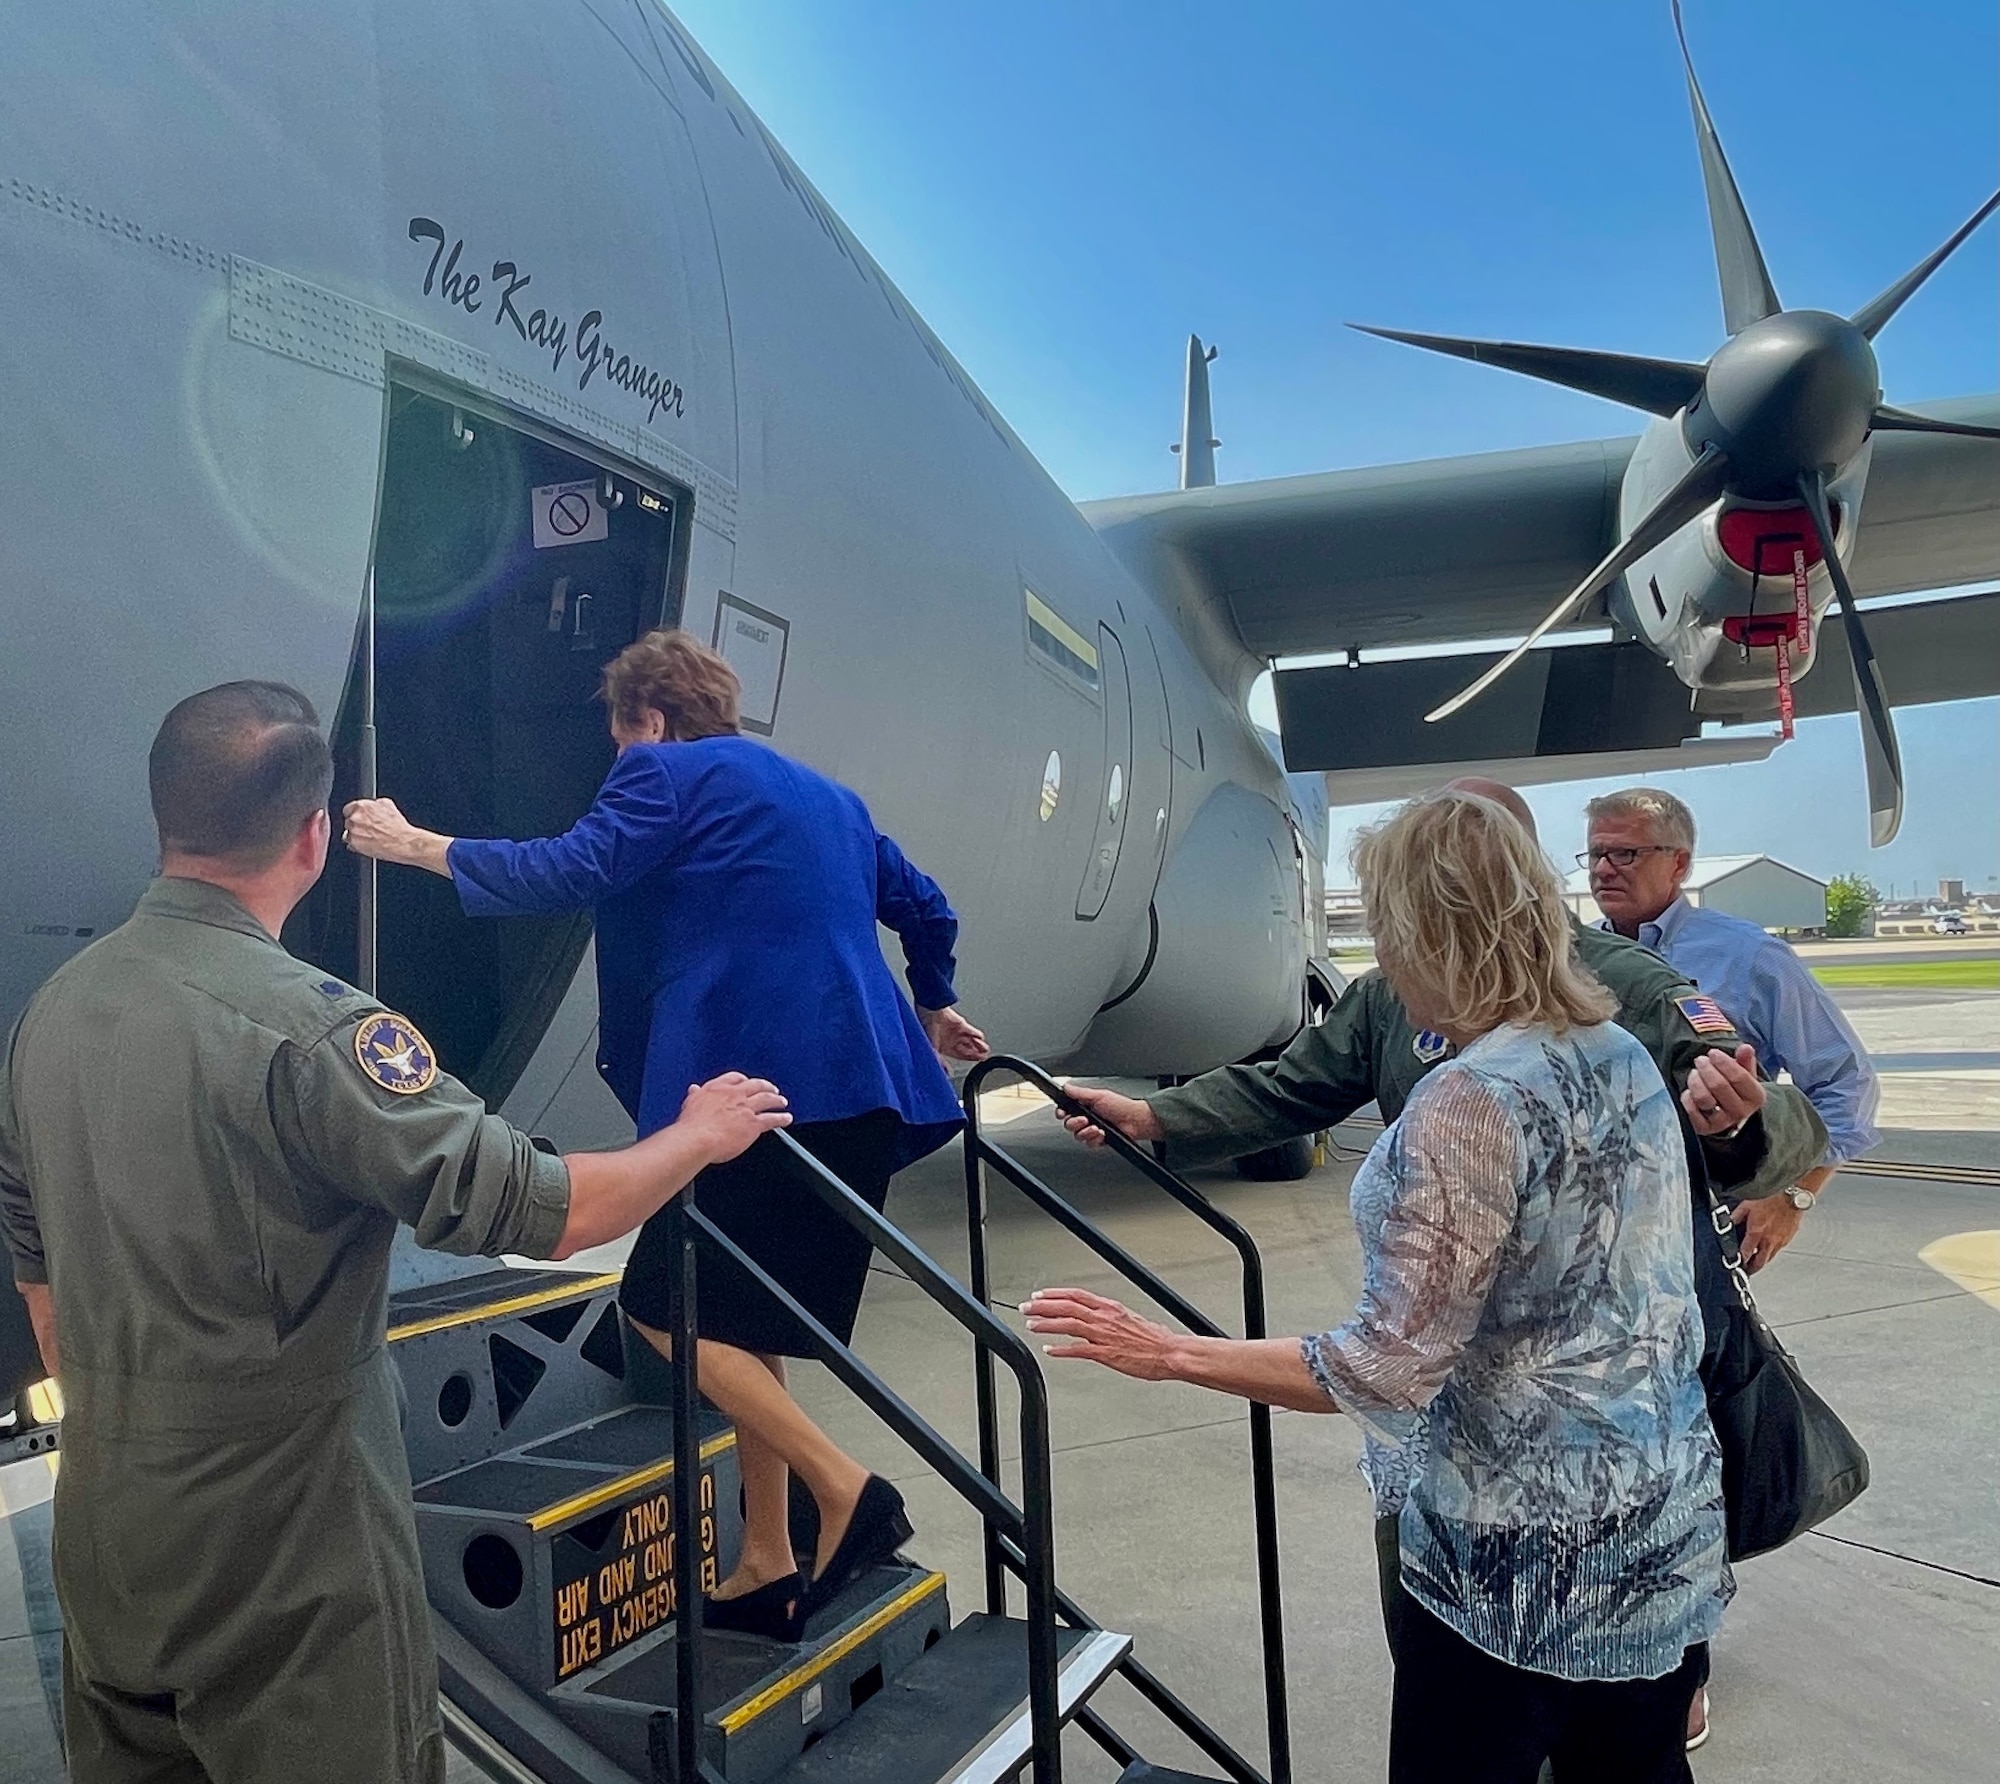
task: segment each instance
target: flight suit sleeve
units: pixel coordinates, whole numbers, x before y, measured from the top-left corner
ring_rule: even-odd
[[[570,1196],[569,1172],[560,1159],[535,1150],[528,1136],[488,1111],[460,1081],[441,1073],[414,1095],[385,1089],[360,1066],[354,1049],[357,1022],[348,1020],[311,1047],[287,1041],[274,1057],[269,1080],[271,1111],[281,1147],[292,1169],[337,1197],[386,1210],[412,1229],[420,1246],[461,1255],[548,1257],[556,1250],[567,1221]]]
[[[1766,1084],[1766,1105],[1737,1135],[1701,1139],[1710,1179],[1717,1191],[1733,1201],[1760,1199],[1780,1192],[1819,1162],[1825,1150],[1825,1127],[1808,1099],[1791,1084]],[[1638,1037],[1647,1042],[1677,1100],[1696,1060],[1713,1047],[1730,1053],[1745,1042],[1734,1030],[1698,1032],[1676,996],[1662,989]]]
[[[1374,1098],[1374,994],[1371,977],[1350,985],[1321,1024],[1305,1028],[1275,1061],[1219,1068],[1146,1099],[1179,1159],[1194,1163],[1241,1156],[1338,1123]]]
[[[29,1186],[12,1095],[12,1059],[18,1024],[0,1063],[0,1218],[3,1222],[16,1285],[44,1285],[49,1280],[33,1196]]]

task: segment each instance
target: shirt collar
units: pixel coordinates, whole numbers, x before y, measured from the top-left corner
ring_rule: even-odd
[[[232,893],[213,883],[182,877],[162,875],[154,879],[140,899],[134,915],[160,916],[199,923],[240,933],[276,946],[276,941]]]
[[[1642,944],[1657,951],[1672,939],[1688,918],[1691,908],[1684,896],[1679,895],[1651,922],[1642,923],[1639,927],[1637,938]]]

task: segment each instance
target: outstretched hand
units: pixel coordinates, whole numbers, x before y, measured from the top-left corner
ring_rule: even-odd
[[[986,1058],[990,1050],[985,1035],[952,1007],[918,1011],[919,1019],[932,1046],[942,1059],[972,1063]]]
[[[395,862],[403,859],[418,832],[402,813],[394,800],[386,798],[352,800],[343,810],[342,840],[353,853],[371,859]]]
[[[1031,1332],[1070,1339],[1069,1343],[1044,1347],[1052,1358],[1090,1360],[1137,1380],[1173,1379],[1172,1353],[1178,1337],[1171,1329],[1142,1317],[1116,1301],[1079,1288],[1038,1290],[1020,1308]]]
[[[675,1125],[691,1133],[711,1163],[721,1164],[740,1155],[765,1133],[792,1124],[786,1099],[771,1082],[733,1071],[690,1088]]]
[[[1088,1116],[1065,1115],[1062,1125],[1087,1147],[1096,1148],[1105,1145],[1106,1129],[1114,1129],[1132,1142],[1144,1143],[1162,1140],[1165,1133],[1148,1103],[1104,1088],[1067,1082],[1062,1086],[1067,1096],[1090,1112]]]

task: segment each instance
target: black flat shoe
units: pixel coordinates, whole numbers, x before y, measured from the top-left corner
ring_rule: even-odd
[[[796,1572],[728,1599],[704,1597],[702,1613],[704,1628],[749,1634],[792,1644],[799,1641],[804,1620],[805,1580]]]
[[[806,1589],[803,1613],[809,1618],[863,1572],[890,1559],[914,1534],[901,1493],[890,1483],[872,1474],[865,1484],[848,1527],[824,1571],[811,1581]]]

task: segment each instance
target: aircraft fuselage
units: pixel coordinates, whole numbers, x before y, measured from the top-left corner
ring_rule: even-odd
[[[674,510],[663,617],[735,651],[773,743],[854,786],[959,906],[966,1007],[1010,1051],[1089,1064],[1098,1007],[1121,996],[1148,1019],[1097,1064],[1190,1071],[1282,1038],[1298,1020],[1319,850],[1242,704],[1256,661],[1143,586],[1120,565],[722,77],[665,12],[512,3],[216,16],[121,5],[111,20],[32,8],[8,18],[6,66],[42,72],[14,85],[0,140],[0,303],[17,324],[0,359],[8,493],[0,907],[15,942],[0,959],[0,1017],[81,944],[121,920],[155,866],[142,763],[159,716],[191,688],[247,674],[292,680],[332,716],[349,685],[362,598],[377,548],[395,403],[432,402],[466,435],[512,423]],[[575,1138],[616,1124],[588,1065],[594,1005],[585,973],[555,1015],[509,1111]],[[505,551],[511,586],[555,589],[565,558],[523,524]],[[426,723],[472,758],[483,741],[440,684]],[[550,601],[552,629],[578,610],[568,590]]]

